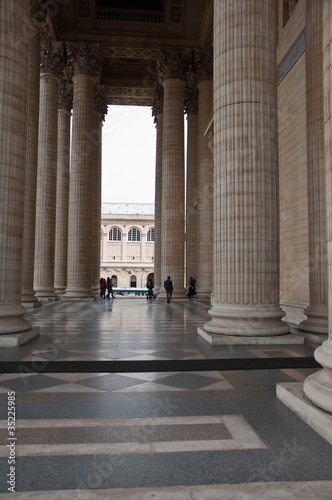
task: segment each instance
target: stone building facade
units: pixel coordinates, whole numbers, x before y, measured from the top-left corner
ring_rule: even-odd
[[[0,241],[1,267],[0,336],[28,337],[37,333],[26,319],[23,304],[46,300],[93,300],[100,275],[100,238],[101,130],[108,104],[151,105],[157,129],[154,271],[160,300],[166,299],[160,284],[164,276],[172,275],[175,300],[185,298],[186,272],[197,276],[197,299],[211,298],[210,321],[198,327],[198,333],[211,343],[293,343],[313,334],[321,344],[314,355],[323,368],[304,382],[306,401],[323,412],[332,413],[332,263],[331,72],[332,6],[331,0],[190,0],[161,0],[156,2],[127,0],[125,5],[111,0],[1,0],[0,7],[1,50],[0,54],[1,180]],[[183,114],[185,110],[188,122],[187,173],[185,177]],[[185,257],[185,232],[187,236],[187,253]]]
[[[147,279],[151,278],[154,282],[154,241],[155,237],[154,218],[154,204],[138,204],[103,203],[101,221],[101,245],[100,276],[112,278],[113,286],[119,288],[135,288],[139,289],[146,288]]]

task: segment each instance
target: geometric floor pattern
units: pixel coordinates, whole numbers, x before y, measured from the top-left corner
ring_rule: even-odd
[[[1,349],[0,358],[5,361],[32,361],[33,370],[19,369],[18,373],[0,374],[0,466],[3,473],[0,478],[0,498],[86,498],[187,500],[194,499],[273,498],[332,499],[332,447],[276,398],[275,389],[278,382],[302,382],[314,369],[278,369],[241,371],[193,371],[109,373],[38,373],[50,361],[82,361],[89,362],[117,360],[138,361],[289,357],[312,356],[317,344],[267,346],[212,346],[197,335],[197,328],[209,320],[209,304],[204,302],[174,301],[170,304],[156,300],[117,298],[113,300],[99,300],[94,303],[63,302],[51,303],[28,313],[27,317],[32,324],[40,326],[40,337],[22,347]],[[8,392],[15,392],[16,425],[15,440],[16,493],[9,493],[6,475],[8,471]]]

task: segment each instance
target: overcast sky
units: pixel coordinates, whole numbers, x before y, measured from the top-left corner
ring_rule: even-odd
[[[102,202],[131,203],[154,203],[155,183],[156,129],[150,107],[120,106],[109,106],[103,127],[102,146]]]

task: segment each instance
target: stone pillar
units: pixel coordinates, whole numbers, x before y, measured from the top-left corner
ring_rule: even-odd
[[[93,220],[92,212],[93,208],[93,175],[95,147],[93,134],[95,106],[94,97],[94,86],[99,68],[99,47],[83,43],[78,46],[71,45],[67,47],[69,66],[72,70],[74,87],[73,102],[72,135],[71,165],[70,178],[69,203],[68,265],[67,270],[67,288],[64,297],[68,299],[93,299],[91,286],[92,274],[92,237],[93,232],[92,228]]]
[[[155,232],[154,255],[154,280],[155,286],[154,291],[154,295],[159,295],[162,287],[161,266],[161,224],[162,212],[161,208],[162,190],[162,151],[163,129],[163,94],[162,89],[159,89],[155,96],[152,113],[154,115],[155,119],[157,135],[156,140],[156,161],[155,184]]]
[[[322,39],[323,35],[323,3],[319,0],[313,0],[307,3],[306,14],[306,76],[307,98],[307,142],[308,194],[309,216],[309,305],[303,312],[308,318],[299,325],[302,331],[323,335],[321,341],[328,335],[328,310],[327,257],[326,226],[325,174],[324,139],[323,99],[323,83],[322,79],[323,69]]]
[[[161,274],[162,288],[159,298],[166,299],[166,294],[162,284],[167,276],[171,276],[174,289],[172,299],[185,298],[184,281],[184,84],[184,67],[185,59],[178,51],[174,51],[170,56],[158,61],[164,90],[163,113],[162,182],[161,261]]]
[[[58,108],[58,97],[60,77],[64,63],[64,51],[62,42],[52,46],[50,41],[46,40],[42,42],[41,55],[40,106],[39,123],[37,188],[36,205],[35,261],[34,278],[34,287],[36,291],[36,296],[41,299],[56,300],[54,285],[55,247],[56,201],[57,167]]]
[[[70,122],[73,97],[73,91],[72,86],[62,83],[59,90],[58,128],[58,145],[57,168],[56,214],[56,228],[55,251],[55,272],[54,279],[55,293],[60,297],[64,295],[67,283],[67,260],[68,238],[68,218],[70,163]]]
[[[326,202],[327,224],[328,266],[328,286],[329,298],[328,305],[329,337],[315,352],[315,359],[323,366],[322,370],[316,372],[307,378],[304,383],[304,392],[308,399],[320,408],[332,414],[332,122],[332,64],[331,60],[332,40],[332,3],[328,0],[324,0],[323,15],[324,22],[323,31],[323,79],[325,135],[325,153],[326,175]],[[330,424],[329,433],[332,443],[332,427]]]
[[[187,96],[185,108],[187,116],[187,173],[186,180],[187,184],[186,195],[186,280],[186,285],[188,288],[188,281],[191,276],[196,278],[197,270],[197,260],[196,253],[197,241],[196,237],[197,219],[197,200],[198,192],[197,177],[198,155],[198,90],[196,86],[186,91]]]
[[[214,174],[215,178],[214,191],[215,236],[214,243],[214,296],[213,307],[209,312],[213,319],[198,332],[209,341],[223,335],[232,336],[235,343],[248,343],[248,337],[268,337],[286,334],[290,328],[280,320],[285,315],[279,306],[278,195],[277,103],[276,38],[276,2],[272,0],[251,0],[231,3],[227,0],[215,0],[214,5]],[[231,343],[232,339],[223,339]]]
[[[33,288],[34,274],[35,225],[36,209],[37,164],[38,154],[38,134],[39,112],[40,67],[40,25],[35,21],[31,21],[29,28],[30,33],[29,44],[29,81],[27,127],[26,150],[25,186],[24,209],[24,223],[23,238],[22,261],[22,291],[21,300],[23,305],[27,308],[32,308],[42,305],[35,296],[35,292]],[[34,12],[32,8],[30,11],[33,16]]]
[[[24,206],[24,191],[26,160],[26,138],[28,102],[30,26],[29,2],[25,0],[3,0],[0,4],[0,30],[1,34],[0,55],[0,114],[2,118],[0,122],[0,187],[1,191],[0,202],[0,253],[1,269],[0,292],[0,346],[6,346],[11,345],[15,346],[28,340],[33,335],[38,335],[38,329],[31,329],[30,323],[22,317],[27,311],[21,304],[22,276],[22,258]]]
[[[92,282],[91,284],[93,296],[99,297],[100,264],[101,246],[100,228],[101,222],[101,200],[102,178],[102,128],[107,112],[107,106],[106,95],[104,87],[101,86],[96,89],[95,96],[94,130],[93,129],[94,150],[93,184],[92,231]]]
[[[200,71],[198,87],[199,93],[198,132],[198,172],[197,176],[198,180],[197,227],[197,273],[196,277],[197,299],[210,299],[213,285],[213,195],[214,191],[213,160],[204,132],[213,108],[212,67],[212,60],[207,58],[206,60],[201,60],[199,67]]]

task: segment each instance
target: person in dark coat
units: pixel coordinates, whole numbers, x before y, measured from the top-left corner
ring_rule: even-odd
[[[167,303],[170,303],[172,296],[173,288],[173,284],[170,276],[168,276],[164,283],[164,287],[166,291],[167,297]]]

